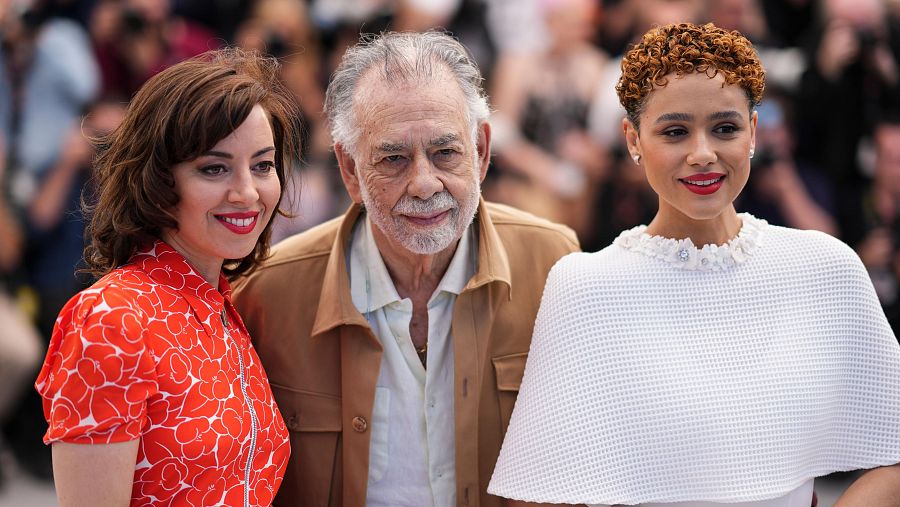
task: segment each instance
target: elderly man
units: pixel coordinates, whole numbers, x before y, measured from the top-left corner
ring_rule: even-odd
[[[479,71],[462,46],[448,35],[433,32],[421,34],[388,33],[363,42],[348,51],[327,89],[326,108],[342,179],[355,204],[341,217],[278,244],[268,262],[240,284],[235,299],[270,378],[272,388],[291,435],[292,455],[276,504],[298,506],[494,506],[502,501],[485,493],[517,393],[545,278],[552,265],[562,256],[578,249],[577,239],[569,229],[504,206],[481,201],[480,186],[489,165],[491,130]]]

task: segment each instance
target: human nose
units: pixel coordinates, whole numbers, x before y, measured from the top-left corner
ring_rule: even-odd
[[[255,202],[260,197],[251,171],[248,166],[247,168],[235,171],[233,175],[228,193],[228,201],[235,203],[244,203]]]
[[[689,153],[687,159],[688,164],[705,166],[713,163],[718,159],[713,145],[708,136],[702,135],[695,136]]]
[[[407,187],[407,193],[411,196],[423,199],[427,199],[443,190],[444,186],[442,181],[437,176],[436,169],[427,157],[417,157],[413,164],[411,178]]]

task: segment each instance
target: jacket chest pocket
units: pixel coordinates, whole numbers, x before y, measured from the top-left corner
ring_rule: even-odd
[[[523,375],[528,352],[524,352],[492,358],[496,380],[500,414],[502,426],[504,433],[509,422],[516,400]]]
[[[341,413],[341,401],[339,397],[293,389],[272,383],[271,388],[290,435],[291,455],[284,479],[275,502],[276,505],[312,507],[325,507],[340,504],[340,489]]]

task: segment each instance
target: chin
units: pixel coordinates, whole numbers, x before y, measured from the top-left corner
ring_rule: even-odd
[[[248,247],[240,248],[228,248],[227,255],[224,256],[225,259],[238,260],[243,259],[249,255],[253,252],[257,243],[254,243]]]
[[[675,208],[684,216],[695,221],[703,221],[716,219],[727,213],[734,208],[732,202],[726,203],[706,203],[709,205],[697,206],[690,206]]]

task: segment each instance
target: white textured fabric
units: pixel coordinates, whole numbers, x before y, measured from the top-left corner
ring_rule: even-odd
[[[640,228],[624,232],[614,244],[598,252],[572,254],[560,260],[549,274],[518,399],[488,492],[508,498],[551,503],[631,504],[700,501],[731,503],[779,498],[817,476],[839,471],[900,463],[900,347],[885,318],[863,265],[849,247],[826,234],[775,227],[743,214],[739,255],[729,246],[716,247],[718,257],[728,264],[692,262],[702,252],[688,244],[651,238]]]
[[[451,507],[456,505],[454,398],[454,358],[450,325],[456,297],[475,273],[476,243],[473,226],[464,234],[442,280],[428,303],[428,330],[427,371],[423,366],[412,344],[409,328],[413,308],[411,300],[400,298],[373,239],[370,220],[365,216],[355,227],[350,248],[350,273],[351,295],[355,306],[367,319],[383,350],[370,425],[369,468],[366,505],[372,507]]]
[[[765,500],[745,502],[727,503],[698,501],[682,502],[656,503],[646,503],[640,504],[640,507],[810,507],[814,490],[814,479],[810,479],[802,485],[783,496],[776,498]],[[587,507],[618,507],[605,504],[588,504]]]

